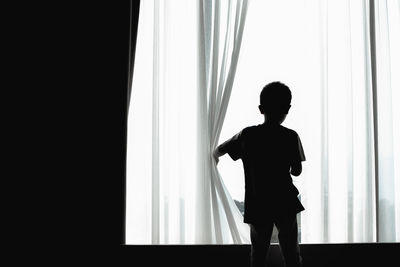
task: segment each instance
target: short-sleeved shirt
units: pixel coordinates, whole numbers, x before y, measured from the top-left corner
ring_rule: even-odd
[[[237,134],[219,146],[219,150],[223,153],[228,153],[233,160],[242,159],[245,176],[245,206],[244,223],[251,223],[261,222],[267,219],[275,218],[297,213],[305,209],[298,199],[299,192],[292,182],[292,178],[290,174],[290,168],[294,162],[298,162],[305,161],[305,154],[299,136],[295,131],[282,126],[271,126],[264,124],[248,127]]]

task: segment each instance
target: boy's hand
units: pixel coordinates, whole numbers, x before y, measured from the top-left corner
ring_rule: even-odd
[[[297,161],[299,162],[295,162],[291,164],[291,168],[290,173],[294,176],[299,176],[302,172],[302,165],[301,161]]]
[[[213,153],[213,157],[216,163],[217,165],[219,161],[219,155],[220,157],[219,153],[218,148],[216,148]]]

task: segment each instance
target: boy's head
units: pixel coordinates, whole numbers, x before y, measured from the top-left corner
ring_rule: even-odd
[[[260,96],[260,102],[259,109],[261,113],[265,115],[268,119],[279,123],[279,124],[283,122],[286,117],[291,106],[290,104],[292,97],[289,87],[282,83],[277,81],[278,82],[272,82],[266,85],[262,90]]]

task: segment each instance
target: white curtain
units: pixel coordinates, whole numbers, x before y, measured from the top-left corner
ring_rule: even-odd
[[[212,156],[212,152],[217,145],[225,116],[234,80],[247,10],[248,0],[238,1],[199,1],[199,68],[198,109],[198,134],[197,138],[198,150],[197,186],[196,211],[196,243],[214,243],[219,244],[232,242],[236,243],[249,242],[249,230],[247,225],[242,222],[243,218],[235,203],[224,185]]]
[[[128,127],[127,184],[127,218],[126,238],[127,244],[212,244],[248,242],[248,226],[243,223],[243,218],[223,183],[211,154],[217,143],[224,119],[234,79],[247,10],[247,0],[206,1],[168,0],[145,1],[141,4],[134,79]]]
[[[375,173],[373,103],[373,92],[371,72],[371,56],[369,22],[368,3],[364,1],[318,1],[315,7],[317,16],[309,23],[316,23],[317,27],[313,29],[317,32],[317,60],[319,67],[315,74],[317,85],[315,94],[318,98],[316,109],[307,112],[313,113],[310,118],[315,124],[315,128],[306,130],[317,130],[316,135],[309,142],[309,159],[304,176],[302,195],[307,211],[303,214],[302,242],[370,242],[376,240],[375,197]]]
[[[221,139],[225,140],[247,125],[262,123],[262,119],[257,110],[259,91],[269,81],[280,80],[288,84],[293,94],[292,106],[284,125],[297,131],[302,139],[307,158],[302,175],[294,180],[301,194],[301,198],[306,210],[300,213],[301,243],[374,242],[399,242],[400,224],[400,164],[399,160],[400,152],[400,113],[398,104],[400,89],[398,72],[400,61],[400,23],[399,0],[366,1],[362,0],[305,0],[301,1],[285,0],[253,0],[249,9],[241,52],[241,61],[239,65]],[[227,185],[237,198],[243,193],[243,185],[236,182],[243,179],[239,164],[232,163],[229,158],[222,158],[218,166]],[[371,47],[372,36],[376,39],[376,47]],[[370,4],[375,4],[375,9],[370,9]]]
[[[316,74],[320,82],[319,91],[320,107],[315,118],[315,129],[320,129],[320,135],[313,139],[314,145],[309,144],[310,148],[318,150],[311,151],[310,160],[304,180],[302,195],[308,212],[304,216],[303,242],[389,242],[400,241],[399,236],[400,227],[399,214],[400,175],[399,170],[399,129],[400,113],[394,101],[399,98],[399,81],[394,72],[393,66],[400,63],[399,50],[400,32],[398,0],[370,1],[325,1],[318,2],[319,48],[320,71]]]
[[[384,242],[400,242],[400,105],[399,107],[400,96],[400,0],[386,0],[384,1],[374,1],[374,6],[376,50],[376,102],[375,113],[376,133],[377,173],[376,185],[377,203],[377,221],[378,227],[377,240]]]

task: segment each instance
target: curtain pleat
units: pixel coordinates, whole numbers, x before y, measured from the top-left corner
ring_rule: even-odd
[[[236,243],[248,242],[248,230],[239,211],[229,193],[225,187],[211,155],[217,144],[228,104],[237,65],[247,8],[247,1],[228,1],[228,9],[222,10],[220,6],[220,1],[199,1],[199,46],[201,50],[199,57],[200,69],[202,73],[198,75],[206,80],[199,83],[199,114],[205,115],[207,119],[199,118],[199,129],[207,128],[207,131],[201,131],[198,140],[199,144],[200,162],[199,160],[200,171],[198,172],[200,185],[206,189],[199,191],[197,199],[199,208],[202,212],[197,213],[198,217],[195,221],[201,221],[204,213],[211,212],[211,224],[215,236],[204,234],[206,225],[199,223],[196,228],[198,232],[196,242],[200,243],[213,241],[218,244],[226,243],[231,239]],[[221,15],[222,11],[227,11],[225,34],[221,34]],[[224,45],[219,44],[221,35],[225,36]],[[211,198],[211,203],[204,202],[204,198]],[[234,26],[231,20],[234,11],[235,17]],[[225,221],[227,223],[228,229],[222,227]],[[222,60],[220,60],[220,52],[222,46]],[[232,31],[234,37],[230,46]],[[239,231],[239,225],[246,230]],[[208,104],[203,104],[206,99]],[[227,63],[230,58],[230,64]]]

